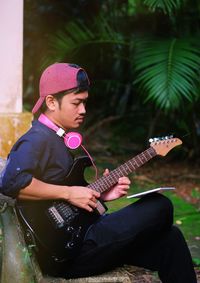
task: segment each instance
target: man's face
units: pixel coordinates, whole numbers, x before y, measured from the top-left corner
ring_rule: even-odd
[[[66,130],[69,129],[74,128],[78,128],[83,121],[86,113],[86,108],[85,108],[87,97],[88,99],[88,93],[86,90],[85,92],[79,93],[71,93],[67,94],[63,97],[60,106],[57,100],[55,100],[55,108],[51,116],[51,117],[55,123]]]

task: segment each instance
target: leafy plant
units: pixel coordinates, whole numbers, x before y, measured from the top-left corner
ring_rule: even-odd
[[[193,261],[196,266],[200,266],[200,258],[193,258]]]
[[[165,40],[145,40],[138,43],[134,63],[137,76],[135,83],[139,83],[140,91],[145,98],[145,101],[154,101],[158,107],[168,111],[178,108],[185,100],[189,102],[193,102],[198,98],[200,55],[200,50],[197,44],[198,41],[194,39],[170,39]]]
[[[200,43],[199,39],[200,27],[200,7],[196,0],[192,0],[191,4],[184,0],[150,0],[90,1],[88,13],[81,15],[79,7],[89,1],[79,1],[78,10],[71,1],[61,1],[62,5],[57,2],[47,8],[44,3],[34,4],[37,12],[43,11],[47,14],[51,11],[56,10],[56,26],[55,24],[47,35],[43,25],[42,32],[34,23],[35,38],[32,50],[38,49],[37,42],[43,49],[48,44],[42,44],[37,39],[38,32],[44,34],[44,39],[49,39],[49,45],[45,52],[39,52],[37,58],[45,57],[41,69],[56,61],[74,62],[82,66],[87,70],[92,83],[92,95],[88,103],[89,115],[87,126],[106,118],[116,116],[129,117],[130,123],[135,122],[135,114],[140,113],[136,122],[152,136],[159,130],[167,127],[174,132],[181,135],[192,131],[192,137],[189,146],[189,151],[194,148],[193,156],[198,156],[199,132],[199,122],[200,76],[199,72],[200,60]],[[40,60],[31,60],[31,68],[36,68],[36,74],[42,65]],[[36,93],[32,87],[31,92],[25,91],[25,99],[33,104],[32,94]],[[29,11],[32,2],[26,0]],[[59,5],[60,9],[60,16],[63,21],[59,23]],[[37,76],[34,74],[34,81],[38,84]],[[25,19],[33,19],[29,15]],[[64,16],[67,8],[67,17]],[[46,53],[46,57],[41,55]],[[25,71],[25,81],[27,71]]]
[[[124,39],[120,33],[115,32],[105,18],[100,16],[92,23],[91,28],[82,22],[78,21],[70,22],[65,25],[64,28],[51,37],[50,38],[50,47],[51,53],[46,56],[49,61],[62,60],[67,56],[68,60],[74,57],[74,55],[79,56],[78,52],[87,46],[88,50],[92,50],[92,48],[96,48],[97,53],[99,49],[103,46],[104,48],[106,43],[107,44],[113,45],[127,45],[128,43]]]
[[[181,6],[185,1],[177,0],[144,0],[144,4],[145,4],[153,11],[154,11],[159,8],[160,9],[165,13],[169,13],[169,14],[176,10],[180,8]]]

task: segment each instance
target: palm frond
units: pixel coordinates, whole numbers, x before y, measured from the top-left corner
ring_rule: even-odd
[[[82,23],[77,21],[75,22],[71,22],[66,25],[63,30],[59,31],[55,35],[50,38],[50,47],[51,53],[46,56],[52,61],[60,61],[67,57],[70,58],[77,54],[80,50],[87,46],[92,49],[97,43],[99,47],[104,44],[119,45],[128,45],[128,42],[122,37],[120,33],[114,31],[106,20],[102,18],[98,18],[94,24],[90,28],[86,25]]]
[[[166,110],[178,108],[185,99],[188,101],[192,102],[198,94],[198,90],[197,86],[200,80],[199,78],[200,60],[200,49],[194,44],[194,40],[180,39],[171,39],[173,40],[157,41],[148,41],[140,42],[137,46],[136,54],[133,62],[136,71],[137,77],[134,83],[139,85],[139,87],[145,96],[145,100],[150,100],[155,102],[157,106]]]
[[[186,0],[144,0],[144,4],[146,4],[149,8],[150,10],[155,11],[156,9],[160,9],[165,13],[170,14],[175,10],[179,9],[181,6],[185,1]]]

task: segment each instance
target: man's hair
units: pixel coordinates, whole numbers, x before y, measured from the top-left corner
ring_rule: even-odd
[[[88,78],[85,72],[86,71],[80,70],[77,75],[77,77],[78,87],[74,88],[64,91],[54,94],[52,94],[57,101],[58,101],[59,107],[61,107],[62,100],[64,96],[68,94],[73,92],[76,93],[81,93],[89,90],[89,87]],[[46,104],[46,101],[44,101],[42,105],[40,110],[42,113],[46,112],[48,108]],[[71,64],[70,66],[76,67],[76,65],[74,63],[73,65]]]

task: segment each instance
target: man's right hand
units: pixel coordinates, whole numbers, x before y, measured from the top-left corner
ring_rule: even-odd
[[[18,198],[22,199],[31,200],[47,200],[51,199],[58,200],[62,199],[78,207],[86,210],[90,212],[92,212],[97,206],[97,200],[100,196],[100,193],[93,190],[87,187],[75,186],[63,186],[45,183],[35,178],[33,178],[30,184],[25,188],[21,189],[19,193]]]
[[[97,200],[100,196],[100,193],[86,187],[76,186],[68,186],[66,192],[66,199],[64,195],[64,197],[67,201],[73,205],[91,212],[97,207]]]

